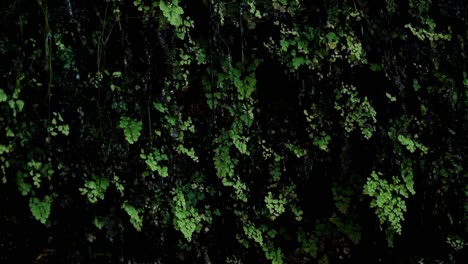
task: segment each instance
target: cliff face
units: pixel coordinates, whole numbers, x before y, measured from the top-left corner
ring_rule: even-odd
[[[144,1],[5,0],[0,2],[0,203],[0,261],[95,263],[155,263],[360,263],[365,262],[408,263],[457,263],[466,257],[467,222],[466,201],[468,109],[467,31],[468,6],[463,0],[435,1],[416,0],[358,1],[190,1],[176,0]]]

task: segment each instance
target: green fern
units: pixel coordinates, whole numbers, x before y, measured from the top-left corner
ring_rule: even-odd
[[[147,154],[144,153],[143,148],[141,151],[140,157],[143,159],[152,172],[158,172],[158,174],[162,177],[168,177],[169,175],[168,171],[168,167],[163,165],[162,163],[169,160],[168,156],[163,151],[156,148],[154,148],[152,154],[151,152]]]
[[[51,126],[48,128],[51,135],[53,136],[57,136],[59,131],[62,135],[68,136],[70,132],[69,124],[64,124],[64,120],[61,114],[56,112],[54,112],[52,113],[53,117],[51,121]]]
[[[268,194],[264,199],[267,208],[270,214],[270,220],[274,220],[278,217],[285,212],[285,206],[287,202],[285,198],[281,193],[277,199],[273,196],[272,192],[268,192]]]
[[[414,153],[418,148],[423,154],[427,154],[428,150],[428,148],[419,142],[414,139],[413,139],[410,137],[403,135],[399,134],[397,138],[400,143],[404,146],[405,146],[408,151],[412,153]]]
[[[174,190],[175,195],[173,199],[173,203],[172,207],[174,216],[174,220],[173,221],[175,229],[180,231],[184,236],[186,240],[190,242],[192,239],[192,234],[197,230],[200,225],[202,219],[197,210],[192,206],[190,204],[186,199],[183,193],[179,190]]]
[[[411,161],[405,160],[401,166],[403,182],[401,181],[399,177],[393,177],[393,182],[391,183],[384,179],[380,178],[383,175],[379,172],[372,171],[371,175],[368,179],[364,187],[363,193],[373,198],[370,205],[372,209],[374,208],[381,224],[387,224],[388,227],[386,231],[387,235],[387,241],[391,247],[393,244],[393,238],[394,234],[401,234],[402,230],[401,224],[404,219],[404,214],[407,209],[405,199],[409,198],[409,195],[415,195],[412,170],[411,165]]]
[[[47,196],[42,200],[36,197],[30,197],[29,204],[30,209],[35,219],[39,221],[43,224],[45,224],[49,217],[51,209],[51,205],[52,199],[48,196]]]
[[[159,6],[160,10],[161,10],[163,15],[172,26],[178,27],[182,25],[183,21],[182,16],[181,16],[184,12],[184,10],[178,4],[179,0],[171,0],[167,1],[161,0]]]
[[[141,231],[141,230],[143,223],[143,219],[141,215],[142,214],[142,210],[140,209],[138,209],[131,205],[127,203],[123,203],[122,207],[127,213],[130,217],[130,222],[137,231]]]
[[[106,178],[93,175],[92,180],[85,180],[85,183],[84,187],[80,188],[79,189],[82,195],[86,195],[88,199],[91,203],[95,203],[99,200],[103,200],[106,191],[109,186],[109,180]]]
[[[119,124],[119,127],[124,130],[125,139],[126,139],[129,144],[133,144],[137,141],[140,136],[140,135],[142,128],[142,122],[133,120],[127,117],[121,117]]]
[[[8,96],[7,95],[4,91],[4,90],[0,88],[0,102],[6,102],[8,100]]]
[[[338,91],[336,95],[335,108],[344,119],[343,123],[343,127],[347,133],[349,133],[358,128],[361,132],[362,136],[366,139],[370,139],[376,130],[375,123],[376,125],[376,112],[366,97],[360,98],[357,91],[356,87],[349,85],[345,85]]]

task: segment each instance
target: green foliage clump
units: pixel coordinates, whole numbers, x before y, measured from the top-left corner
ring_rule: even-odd
[[[161,163],[169,160],[168,156],[155,147],[153,151],[154,152],[147,154],[145,154],[142,149],[140,156],[145,162],[152,172],[158,172],[158,174],[162,177],[168,177],[169,175],[167,166],[163,166]]]
[[[59,132],[64,135],[67,136],[68,136],[70,132],[69,125],[62,123],[64,122],[63,118],[60,113],[53,112],[53,117],[51,121],[51,126],[49,127],[49,131],[52,136],[57,136]]]
[[[455,251],[459,251],[463,249],[467,244],[462,238],[456,237],[447,237],[447,244],[449,244]]]
[[[269,211],[271,220],[275,220],[276,218],[285,212],[285,209],[286,199],[280,194],[277,200],[274,198],[271,192],[268,192],[268,194],[265,198],[265,202],[266,206]]]
[[[398,134],[398,140],[409,152],[414,153],[418,148],[423,154],[427,154],[428,150],[428,148],[424,146],[424,145],[409,137],[400,134],[399,136]]]
[[[413,176],[411,162],[408,160],[403,163],[401,167],[401,179],[398,177],[393,177],[393,182],[391,183],[386,180],[381,178],[382,174],[373,170],[365,185],[363,193],[373,198],[370,204],[371,208],[375,208],[378,217],[381,224],[387,224],[387,239],[390,245],[393,245],[393,234],[402,234],[402,228],[401,224],[404,219],[404,214],[407,210],[405,199],[408,199],[410,195],[415,195]]]
[[[0,102],[6,102],[8,98],[6,93],[5,93],[3,89],[0,88]]]
[[[177,27],[181,25],[183,20],[181,16],[184,12],[184,11],[178,4],[179,0],[172,0],[167,3],[165,2],[167,1],[160,1],[159,3],[159,7],[161,10],[164,16],[168,21],[171,25]]]
[[[122,204],[122,207],[129,216],[130,218],[130,222],[137,231],[141,231],[141,230],[143,223],[143,219],[141,215],[142,214],[142,210],[131,205],[127,203],[123,203],[125,204]]]
[[[182,192],[177,192],[176,190],[173,200],[174,226],[176,230],[180,230],[184,236],[186,240],[190,242],[192,239],[192,234],[196,231],[200,224],[201,218],[196,209],[188,204]]]
[[[360,130],[362,135],[365,139],[369,139],[372,136],[376,129],[375,127],[376,119],[376,112],[373,108],[368,101],[367,97],[359,98],[356,88],[353,86],[344,86],[339,91],[336,96],[335,109],[340,112],[340,114],[344,119],[344,124],[343,126],[346,132],[349,133],[356,129]]]
[[[108,179],[104,177],[100,177],[93,174],[92,179],[85,180],[85,182],[84,187],[80,188],[79,189],[82,195],[86,195],[89,201],[94,204],[95,203],[99,200],[104,200],[104,196],[106,191],[110,184]]]
[[[325,124],[323,124],[322,117],[317,114],[315,107],[311,110],[316,113],[310,113],[306,110],[304,110],[304,114],[309,125],[307,129],[309,133],[309,138],[313,141],[313,145],[326,152],[328,152],[329,148],[328,146],[331,140],[331,136],[325,131]]]
[[[51,211],[51,207],[52,199],[48,196],[47,196],[43,198],[45,199],[40,199],[36,197],[31,197],[29,201],[29,205],[31,212],[35,219],[39,221],[44,225],[47,221],[49,217]]]
[[[301,230],[298,232],[298,236],[297,240],[301,245],[301,251],[307,255],[315,259],[317,256],[319,249],[318,239],[315,237],[311,235],[303,231],[305,230]]]
[[[129,144],[133,144],[137,141],[140,136],[140,135],[142,128],[142,122],[140,121],[136,121],[127,117],[121,117],[119,124],[119,127],[124,130],[124,134],[125,138]]]

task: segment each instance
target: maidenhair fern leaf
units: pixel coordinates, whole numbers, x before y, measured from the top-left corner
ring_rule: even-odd
[[[0,102],[6,102],[8,98],[8,97],[5,93],[3,89],[0,88]]]
[[[39,221],[43,224],[45,224],[50,214],[51,208],[51,199],[48,195],[42,200],[38,199],[40,198],[35,197],[31,197],[29,203],[30,209],[35,219]]]
[[[91,203],[96,203],[99,199],[103,201],[105,193],[109,185],[109,181],[107,178],[101,177],[94,175],[92,179],[93,180],[86,180],[85,183],[84,187],[79,189],[82,195],[86,195],[88,199]]]
[[[172,1],[168,3],[165,2],[167,1],[160,1],[160,5],[159,5],[161,12],[162,10],[163,15],[168,21],[170,25],[177,27],[181,25],[183,21],[182,17],[181,16],[184,12],[184,10],[178,5],[178,1],[176,0],[177,1]]]
[[[141,209],[138,209],[131,205],[127,203],[123,203],[122,207],[127,213],[130,217],[130,222],[134,227],[137,231],[141,231],[142,226],[143,222],[142,216],[140,214],[142,213]]]
[[[124,134],[126,139],[129,144],[134,144],[138,139],[140,135],[142,128],[142,122],[133,120],[127,117],[121,117],[121,119],[119,123],[119,127],[124,130]]]

